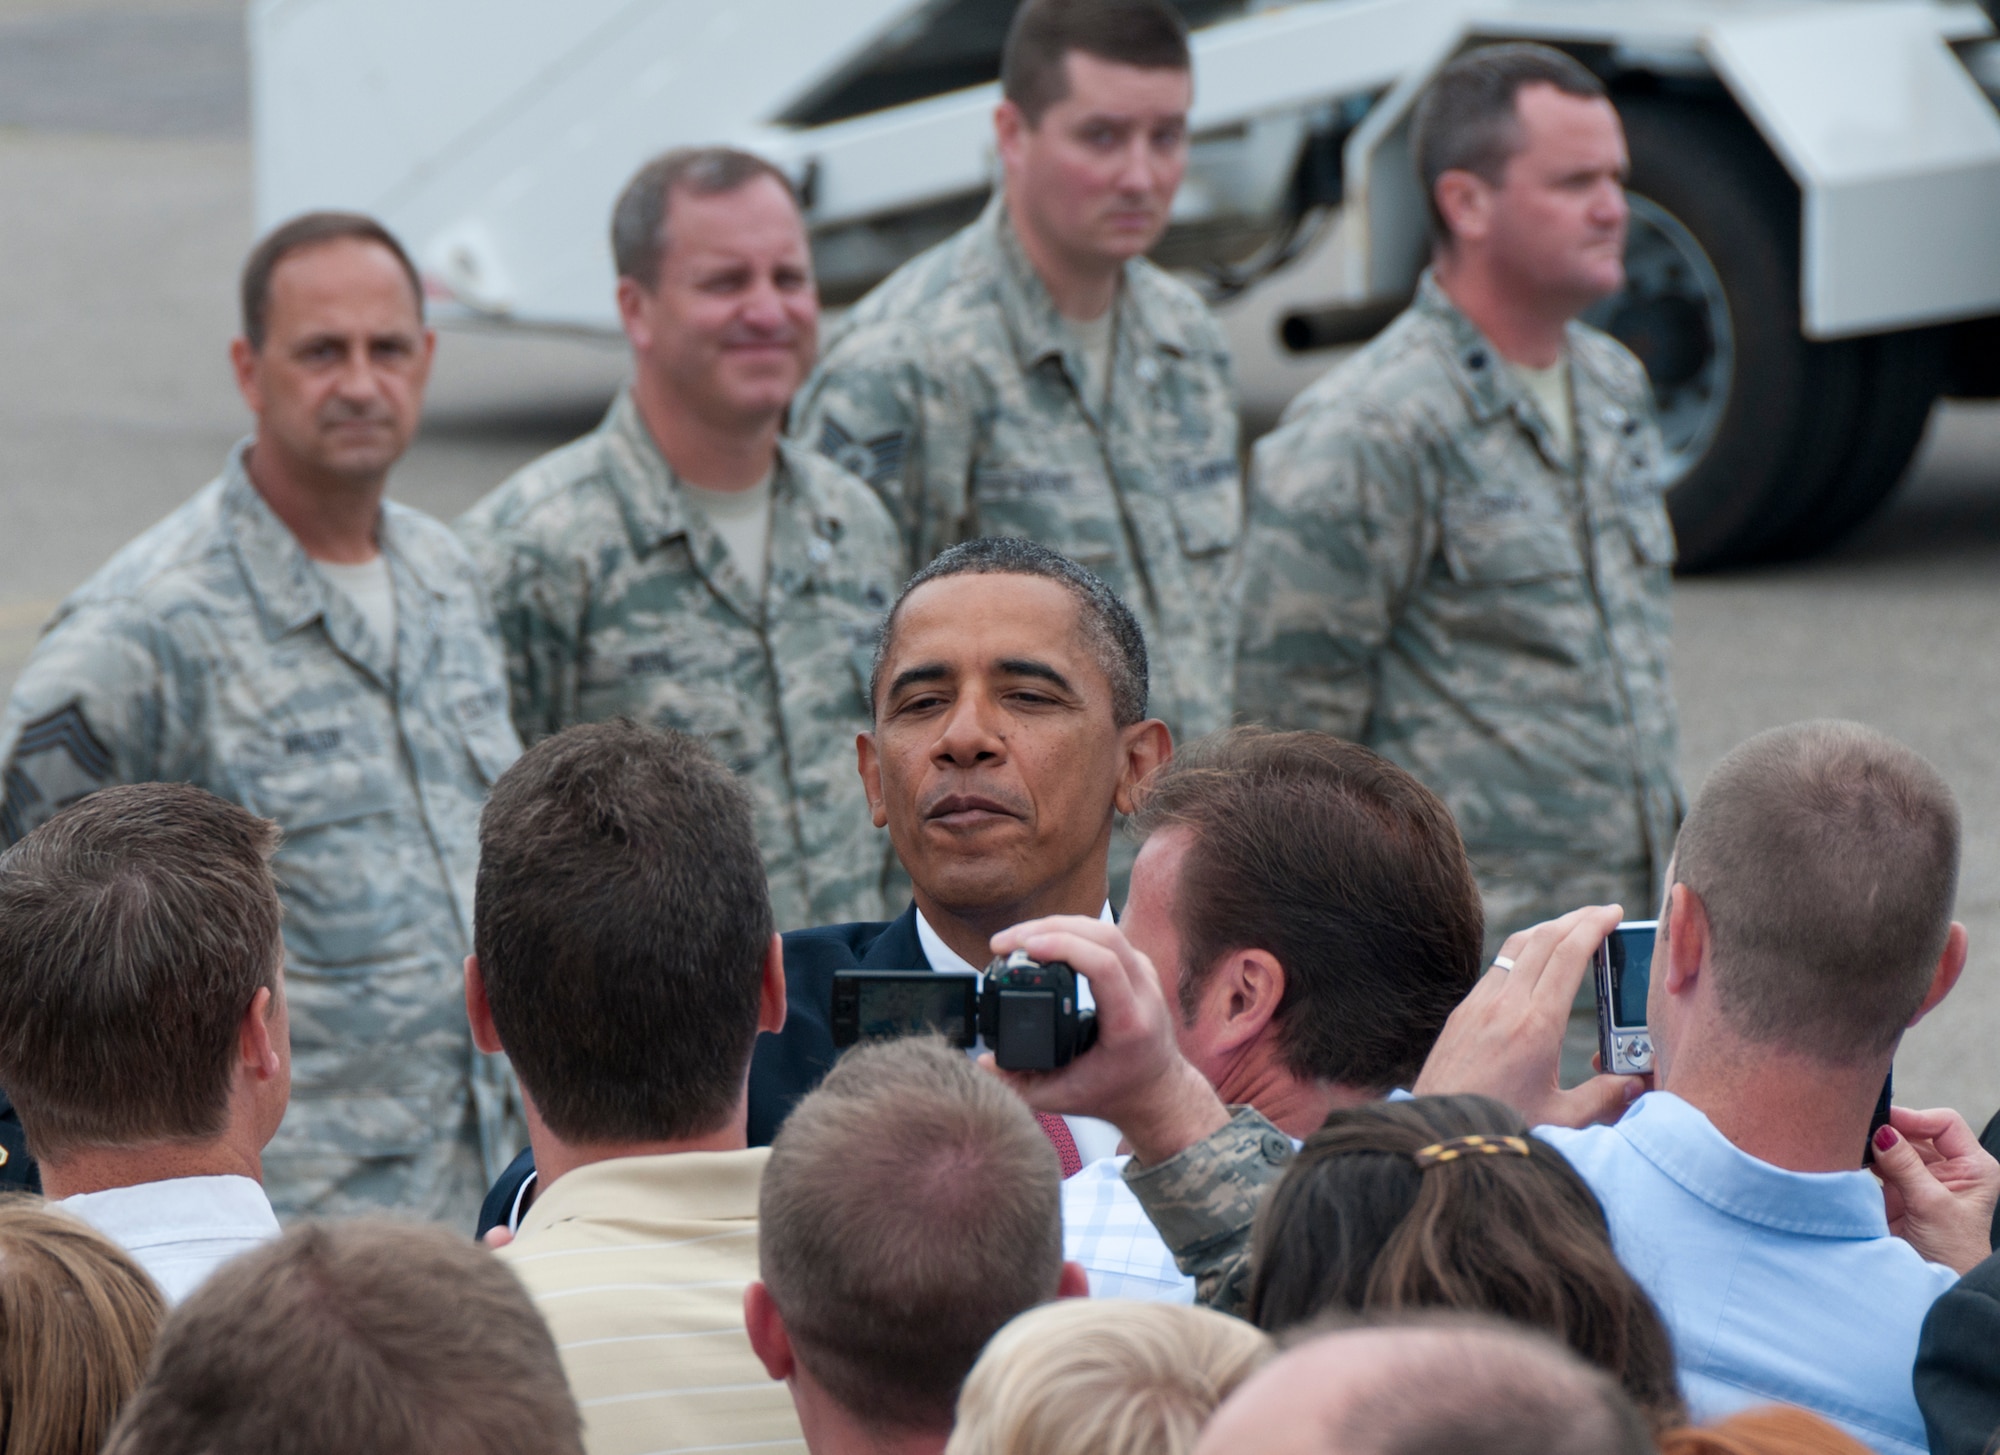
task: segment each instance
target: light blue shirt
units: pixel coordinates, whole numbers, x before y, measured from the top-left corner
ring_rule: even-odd
[[[1650,1293],[1672,1336],[1691,1417],[1702,1422],[1748,1407],[1782,1401],[1818,1412],[1884,1455],[1925,1455],[1929,1447],[1911,1382],[1921,1326],[1932,1303],[1958,1279],[1952,1269],[1925,1261],[1909,1244],[1889,1234],[1880,1186],[1866,1171],[1812,1174],[1788,1171],[1751,1157],[1728,1141],[1699,1110],[1668,1092],[1642,1096],[1615,1127],[1539,1128],[1536,1135],[1563,1152],[1603,1204],[1619,1260]]]

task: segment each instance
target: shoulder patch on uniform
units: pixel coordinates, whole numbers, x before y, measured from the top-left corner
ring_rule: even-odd
[[[92,730],[77,701],[24,725],[0,783],[0,845],[10,845],[57,811],[112,782],[114,763],[112,755]]]
[[[890,432],[865,441],[858,440],[830,417],[824,420],[817,449],[844,469],[874,486],[878,486],[900,474],[907,450],[907,433],[900,431]]]

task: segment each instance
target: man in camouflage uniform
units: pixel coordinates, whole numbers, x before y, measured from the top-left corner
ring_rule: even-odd
[[[892,508],[916,568],[945,546],[979,536],[1023,536],[1062,551],[1103,578],[1139,615],[1154,653],[1154,712],[1183,740],[1228,724],[1235,563],[1242,508],[1232,370],[1220,329],[1196,295],[1140,256],[1161,237],[1186,161],[1191,79],[1185,31],[1165,0],[1031,0],[1018,11],[1006,47],[996,128],[1005,186],[977,222],[896,272],[854,308],[798,402],[793,434],[866,477]]]
[[[470,945],[478,815],[489,785],[519,752],[507,715],[504,666],[473,566],[446,527],[382,498],[388,472],[415,432],[432,351],[416,275],[395,240],[365,217],[314,213],[279,228],[253,251],[243,278],[244,334],[232,347],[240,388],[257,417],[256,434],[233,451],[219,479],[120,552],[61,606],[20,678],[0,728],[0,842],[13,842],[70,802],[110,783],[186,780],[278,822],[285,837],[273,863],[284,903],[293,1086],[290,1108],[262,1163],[267,1188],[281,1214],[338,1215],[388,1206],[439,1219],[467,1216],[486,1175],[480,1145],[511,1151],[498,1066],[476,1061],[463,1009],[462,964]]]
[[[882,917],[890,850],[873,823],[856,765],[855,737],[870,725],[866,685],[877,627],[902,578],[902,551],[887,511],[860,480],[778,435],[785,409],[816,352],[817,306],[804,227],[786,179],[767,164],[739,151],[671,152],[639,171],[618,202],[612,222],[620,309],[633,350],[634,378],[595,432],[524,468],[466,514],[457,527],[488,580],[509,658],[515,724],[530,743],[572,724],[625,715],[704,738],[749,788],[779,929]]]
[[[1237,682],[1239,716],[1277,726],[1315,727],[1360,741],[1409,769],[1447,802],[1459,824],[1485,895],[1489,953],[1511,932],[1584,903],[1621,903],[1631,919],[1651,916],[1683,807],[1669,666],[1671,531],[1661,495],[1661,451],[1644,370],[1617,342],[1573,320],[1585,306],[1621,287],[1626,156],[1619,119],[1595,78],[1566,56],[1535,46],[1507,46],[1472,52],[1443,71],[1417,115],[1416,148],[1440,241],[1413,305],[1385,333],[1299,397],[1256,451],[1245,552],[1249,562]]]

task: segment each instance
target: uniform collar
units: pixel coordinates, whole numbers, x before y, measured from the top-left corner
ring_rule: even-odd
[[[1691,1195],[1733,1217],[1780,1232],[1835,1238],[1862,1239],[1887,1237],[1889,1232],[1880,1186],[1867,1171],[1804,1173],[1784,1169],[1751,1156],[1726,1139],[1700,1110],[1670,1092],[1651,1092],[1640,1098],[1614,1128],[1635,1150]]]
[[[1519,374],[1445,292],[1429,267],[1420,277],[1413,310],[1441,332],[1447,365],[1477,421],[1484,424],[1511,413],[1554,467],[1567,472],[1573,465],[1564,458],[1549,422]],[[1564,356],[1570,367],[1574,419],[1580,453],[1584,445],[1588,384],[1603,385],[1586,362],[1590,350],[1578,347],[1582,325],[1574,321],[1568,325]]]
[[[542,1189],[520,1220],[521,1256],[531,1255],[533,1248],[525,1242],[538,1232],[565,1223],[705,1221],[754,1221],[757,1217],[760,1179],[771,1150],[767,1147],[715,1152],[682,1152],[606,1159],[575,1168]]]
[[[246,437],[233,448],[224,469],[220,507],[233,547],[258,605],[267,636],[274,639],[327,617],[333,588],[313,564],[292,532],[276,515],[251,481],[244,461],[254,440]],[[377,545],[389,562],[399,593],[416,586],[440,596],[407,561],[394,511],[385,506],[377,520]]]
[[[975,254],[990,266],[997,281],[1002,312],[1024,372],[1051,357],[1065,357],[1073,336],[1056,308],[1046,286],[1028,258],[1009,220],[1003,193],[997,191],[973,227]],[[1125,264],[1117,304],[1116,327],[1121,338],[1128,337],[1139,344],[1185,357],[1192,349],[1179,319],[1166,305],[1141,259],[1132,259]]]

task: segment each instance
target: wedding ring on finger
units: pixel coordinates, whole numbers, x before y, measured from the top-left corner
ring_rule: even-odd
[[[1504,971],[1511,971],[1514,967],[1514,961],[1510,958],[1503,955],[1496,957],[1493,963],[1494,968]]]

